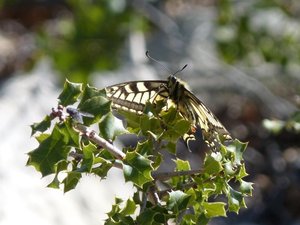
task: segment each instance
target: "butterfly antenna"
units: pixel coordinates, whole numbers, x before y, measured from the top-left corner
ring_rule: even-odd
[[[177,75],[176,74],[183,71],[188,65],[189,64],[185,64],[182,68],[175,72],[173,75]]]
[[[171,74],[173,73],[165,66],[160,62],[152,57],[150,56],[149,51],[146,51],[146,56],[151,60],[157,63],[161,66],[167,71]]]

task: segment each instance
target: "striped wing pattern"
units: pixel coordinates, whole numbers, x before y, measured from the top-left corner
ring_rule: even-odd
[[[189,91],[185,89],[185,94],[184,96],[185,100],[178,103],[180,109],[181,108],[180,112],[184,118],[192,122],[195,127],[199,126],[201,129],[203,138],[206,142],[209,147],[215,148],[219,142],[218,135],[222,135],[225,140],[232,140],[232,138],[227,130],[211,111],[193,94]],[[184,138],[186,142],[190,139],[194,139],[193,133],[187,134]]]
[[[133,112],[138,114],[142,114],[146,103],[149,102],[154,104],[159,100],[172,100],[175,104],[179,112],[184,118],[192,123],[192,127],[189,133],[185,134],[183,138],[186,143],[190,140],[194,139],[195,128],[200,126],[203,138],[209,147],[216,149],[216,145],[220,142],[218,136],[218,135],[222,135],[225,140],[230,140],[232,139],[229,133],[226,129],[216,117],[193,93],[188,90],[183,82],[172,75],[166,81],[162,80],[135,81],[118,84],[106,88],[107,96],[112,102],[112,106],[117,109]]]
[[[117,109],[121,109],[127,111],[133,112],[138,114],[142,114],[146,103],[148,102],[155,104],[156,101],[166,99],[168,98],[167,81],[134,81],[130,82],[127,82],[107,87],[106,88],[107,97],[112,101],[112,106]]]

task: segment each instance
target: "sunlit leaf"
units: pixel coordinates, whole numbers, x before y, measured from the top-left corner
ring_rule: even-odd
[[[189,161],[179,159],[175,159],[177,160],[174,160],[176,164],[176,169],[179,171],[186,171],[191,170],[191,168],[189,162]]]
[[[28,165],[34,166],[37,171],[41,172],[43,177],[56,172],[57,163],[63,160],[66,160],[70,150],[69,143],[69,137],[66,126],[64,124],[60,125],[56,125],[53,129],[51,135],[42,142],[40,144],[37,148],[32,151],[28,153],[29,157],[27,164]]]
[[[228,200],[228,204],[229,210],[233,212],[238,213],[239,209],[245,207],[246,207],[244,200],[244,197],[242,193],[237,191],[230,187],[229,186]]]
[[[135,212],[136,208],[136,204],[132,199],[128,199],[126,202],[125,206],[121,211],[120,213],[126,216],[129,215],[133,214]]]
[[[126,153],[126,156],[123,162],[124,163],[123,168],[124,176],[126,181],[131,181],[138,186],[141,187],[146,183],[152,181],[153,179],[151,175],[151,172],[153,169],[151,165],[151,161],[138,153],[134,151],[135,152],[130,152]]]
[[[128,133],[128,131],[124,128],[123,123],[120,119],[116,118],[111,112],[109,112],[101,118],[99,125],[99,128],[102,136],[107,140],[114,140],[116,136],[118,136],[122,134]]]
[[[203,206],[205,210],[205,215],[209,218],[221,216],[226,216],[226,212],[225,207],[226,204],[222,202],[205,202],[204,201]]]
[[[204,169],[205,173],[212,174],[216,174],[220,172],[223,168],[221,163],[217,157],[213,157],[216,155],[207,155],[206,159],[205,157],[204,165]]]
[[[32,124],[31,126],[32,132],[31,131],[31,136],[35,134],[37,132],[43,132],[47,130],[51,125],[51,118],[48,114],[41,122]]]
[[[82,176],[82,173],[73,171],[68,173],[66,178],[64,179],[62,183],[64,184],[64,191],[65,193],[75,188],[77,185],[79,181]]]
[[[74,104],[77,100],[82,91],[82,84],[78,83],[73,83],[67,80],[66,79],[62,93],[58,96],[59,104],[66,106]]]
[[[191,196],[187,194],[182,191],[178,191],[173,191],[169,193],[169,199],[167,203],[167,208],[170,210],[175,211],[173,212],[178,213],[181,211],[186,209],[187,208],[190,197]]]

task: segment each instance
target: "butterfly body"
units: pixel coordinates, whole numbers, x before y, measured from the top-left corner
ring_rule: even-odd
[[[142,114],[147,102],[154,104],[161,100],[165,100],[166,104],[166,110],[168,107],[168,102],[171,101],[176,107],[182,117],[190,122],[192,126],[190,132],[183,137],[186,142],[191,139],[194,139],[194,131],[197,126],[201,127],[203,139],[205,140],[209,147],[212,147],[219,142],[218,135],[222,135],[227,141],[232,139],[229,133],[226,129],[216,117],[187,87],[185,83],[173,75],[170,75],[167,80],[157,80],[135,81],[117,84],[106,88],[107,96],[112,102],[112,106],[117,109],[121,109],[127,111],[134,112],[138,114]]]

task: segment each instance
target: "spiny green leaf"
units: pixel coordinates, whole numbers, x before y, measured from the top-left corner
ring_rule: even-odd
[[[89,143],[88,145],[83,145],[82,149],[83,153],[83,159],[81,167],[80,172],[88,172],[90,173],[92,169],[93,163],[94,165],[94,156],[93,152],[94,152],[96,148],[94,144]]]
[[[123,166],[124,178],[125,176],[125,181],[131,181],[138,186],[141,187],[146,183],[152,181],[153,179],[151,176],[151,171],[154,169],[151,165],[151,161],[145,157],[134,151],[135,152],[127,152],[126,155],[125,159],[123,161],[124,165]]]
[[[136,209],[136,204],[132,199],[128,199],[126,202],[126,204],[124,208],[122,209],[120,213],[126,216],[129,215],[134,214],[134,213]]]
[[[105,222],[105,225],[133,225],[135,224],[132,218],[132,217],[126,215],[131,214],[130,212],[132,212],[135,205],[135,204],[132,200],[128,200],[126,203],[125,207],[122,209],[121,209],[120,205],[123,201],[122,199],[118,198],[115,199],[115,203],[112,207],[111,211],[108,214],[107,212],[108,217]],[[134,203],[134,207],[133,205]]]
[[[48,184],[47,187],[52,188],[58,189],[59,188],[61,183],[58,178],[58,174],[62,171],[65,171],[67,169],[68,163],[68,162],[64,160],[64,161],[59,162],[57,166],[57,171],[54,178],[51,183]]]
[[[234,175],[236,173],[237,169],[235,165],[230,161],[231,162],[226,162],[224,165],[224,171],[226,175]]]
[[[153,154],[153,145],[151,141],[145,141],[143,142],[138,142],[136,149],[136,152],[142,155],[147,155],[145,156]]]
[[[210,155],[207,155],[204,162],[204,169],[205,173],[210,174],[216,174],[220,172],[223,168],[220,161],[218,160],[220,160],[214,153]]]
[[[177,214],[181,211],[186,209],[187,208],[190,197],[191,196],[179,190],[175,191],[173,191],[169,193],[169,199],[167,203],[167,207],[168,209],[173,211]]]
[[[35,139],[40,143],[41,143],[51,135],[47,133],[42,133],[37,136],[35,136]]]
[[[154,164],[153,162],[152,166],[154,169],[154,170],[158,169],[158,168],[161,164],[163,162],[163,158],[162,154],[158,152],[155,156],[154,160],[153,158]]]
[[[240,166],[239,173],[237,175],[236,179],[238,180],[243,178],[249,175],[248,174],[246,171],[245,164],[243,164]]]
[[[136,221],[137,221],[138,224],[149,225],[158,225],[165,224],[170,217],[171,217],[168,213],[167,209],[165,207],[156,205],[158,206],[150,207],[152,208],[147,208],[138,216]]]
[[[32,151],[28,153],[29,157],[27,164],[28,165],[34,166],[37,171],[41,172],[43,177],[56,172],[57,163],[63,160],[66,160],[71,147],[68,146],[69,142],[69,138],[67,130],[65,124],[56,124],[50,136],[40,143],[38,147]]]
[[[174,142],[168,142],[165,147],[166,147],[166,148],[170,153],[175,155],[176,153],[176,143]]]
[[[177,109],[175,107],[171,107],[166,111],[163,110],[160,114],[161,119],[166,126],[167,128],[163,134],[162,138],[167,140],[171,142],[175,142],[186,133],[188,132],[191,126],[190,122],[182,118],[178,113]]]
[[[62,93],[58,96],[59,104],[60,104],[64,106],[70,105],[74,104],[77,100],[82,91],[82,84],[78,83],[73,83],[66,80],[65,84],[64,85]]]
[[[140,124],[140,128],[143,134],[145,135],[150,131],[156,134],[159,134],[163,131],[162,130],[159,119],[158,119],[154,117],[151,118],[146,115],[142,115],[141,117]]]
[[[226,216],[226,212],[225,207],[226,204],[222,202],[216,202],[208,203],[210,202],[205,202],[204,201],[203,206],[205,210],[205,215],[209,218],[221,216]]]
[[[109,112],[101,118],[99,125],[99,128],[102,136],[107,140],[114,140],[116,136],[126,133],[128,133],[128,131],[124,128],[123,123],[120,119],[116,118],[111,112]]]
[[[96,96],[91,98],[90,98],[83,102],[81,102],[79,107],[78,108],[80,111],[89,113],[95,116],[92,118],[84,117],[84,124],[86,125],[90,125],[94,123],[98,122],[101,117],[111,111],[111,102],[107,99],[101,96]]]
[[[51,118],[48,114],[41,122],[32,124],[31,127],[32,131],[31,134],[32,137],[36,132],[43,132],[47,130],[51,125]]]
[[[79,181],[82,176],[83,175],[79,172],[72,171],[74,172],[69,172],[67,176],[63,181],[62,183],[64,184],[64,193],[65,193],[75,188],[77,185]]]
[[[242,180],[240,180],[240,190],[243,195],[247,195],[250,196],[252,195],[253,185],[252,187],[253,183],[244,181]]]
[[[92,173],[99,176],[102,179],[106,178],[108,172],[111,168],[114,165],[111,163],[103,163],[105,162],[101,163],[98,167],[93,168],[91,172]]]
[[[66,130],[66,136],[67,134],[69,138],[69,142],[68,145],[75,147],[77,147],[79,145],[80,137],[79,132],[74,129],[71,120],[67,120],[66,122],[65,120]]]
[[[60,185],[60,182],[57,175],[56,174],[54,178],[47,186],[47,187],[57,189],[59,189]]]
[[[195,220],[195,215],[189,214],[184,214],[181,220],[180,225],[195,225],[197,224]]]
[[[233,163],[236,165],[241,165],[243,161],[243,154],[247,146],[247,143],[243,143],[236,139],[235,139],[233,143],[231,145],[227,146],[227,150],[232,153]]]
[[[186,171],[191,170],[191,168],[189,162],[189,161],[182,160],[177,158],[177,159],[173,161],[176,163],[176,167],[177,171]]]
[[[181,137],[188,131],[190,127],[190,123],[186,121],[182,120],[181,120],[173,126],[172,127],[168,127],[168,129],[164,131],[163,136],[162,134],[161,139],[164,139],[170,142],[176,143],[180,137]]]
[[[216,186],[215,182],[205,182],[203,185],[203,197],[207,199],[210,195],[210,194],[215,192],[216,190]]]
[[[242,193],[235,190],[229,186],[228,200],[228,204],[229,210],[233,212],[238,213],[238,212],[242,207],[246,207],[244,200],[243,194]]]
[[[131,132],[132,133],[138,134],[140,131],[140,126],[141,116],[134,113],[129,112],[122,110],[118,110],[118,113],[122,116],[126,118],[127,126],[127,130]]]
[[[88,100],[94,97],[98,97],[101,96],[105,98],[106,96],[105,90],[104,89],[100,90],[96,88],[89,85],[87,85],[84,90],[82,96],[81,100],[78,106],[78,108],[81,108],[82,104]]]

